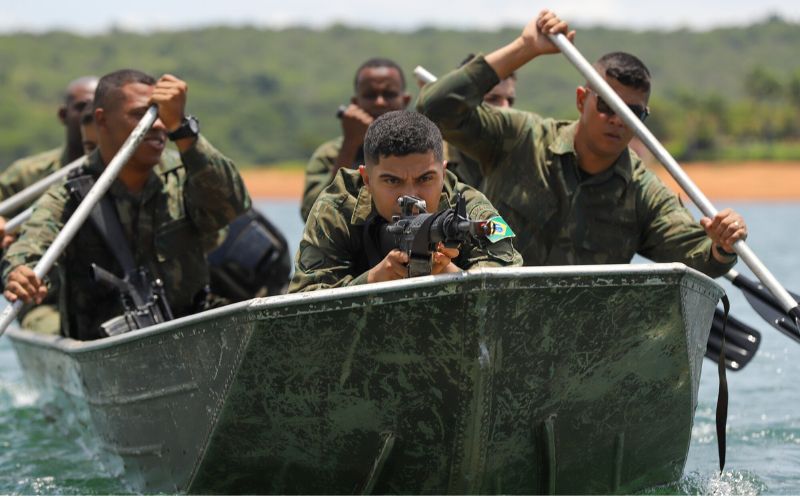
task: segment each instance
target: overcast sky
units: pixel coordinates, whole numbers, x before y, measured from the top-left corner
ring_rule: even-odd
[[[193,1],[145,0],[131,1],[124,4],[107,0],[74,1],[54,0],[0,0],[0,32],[28,31],[39,32],[58,29],[87,33],[103,32],[113,25],[132,31],[160,30],[224,24],[280,27],[289,25],[326,26],[334,22],[385,29],[411,29],[426,25],[459,28],[492,28],[509,25],[520,26],[544,7],[551,8],[572,23],[643,29],[652,28],[687,28],[701,30],[719,26],[744,25],[776,13],[790,21],[800,21],[800,0],[677,0],[653,2],[638,0],[567,0],[545,3],[517,0],[395,0],[391,2],[378,0],[249,0]]]

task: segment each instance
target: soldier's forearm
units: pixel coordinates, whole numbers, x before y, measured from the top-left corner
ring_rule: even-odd
[[[433,121],[444,131],[461,129],[464,122],[471,119],[483,100],[483,96],[500,81],[494,70],[488,65],[482,56],[478,56],[463,67],[447,74],[440,78],[437,82],[426,85],[423,89],[416,109],[427,116]]]
[[[524,43],[520,36],[510,43],[494,51],[486,56],[485,60],[497,74],[500,80],[507,78],[515,71],[539,55]]]

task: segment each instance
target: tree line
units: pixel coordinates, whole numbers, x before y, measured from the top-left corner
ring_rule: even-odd
[[[421,64],[437,75],[452,70],[469,53],[488,52],[518,36],[519,27],[487,31],[466,31],[426,28],[410,32],[388,32],[338,25],[321,30],[297,27],[282,29],[214,27],[192,30],[143,34],[113,30],[105,35],[85,36],[62,32],[35,34],[15,33],[0,36],[0,164],[60,144],[64,133],[54,116],[64,87],[73,78],[87,74],[100,75],[126,66],[141,69],[155,75],[173,73],[189,82],[189,111],[200,118],[203,132],[217,147],[242,165],[266,165],[281,162],[304,162],[318,144],[339,134],[335,110],[351,96],[354,71],[363,60],[377,55],[394,59],[406,70],[410,93],[419,93],[410,70]],[[645,61],[654,76],[650,117],[646,123],[678,159],[800,159],[800,63],[796,53],[800,43],[800,25],[773,18],[750,26],[706,31],[637,31],[578,26],[577,45],[590,60],[614,50],[630,51]],[[561,56],[548,56],[530,63],[519,72],[517,107],[544,115],[570,119],[576,117],[574,87],[583,83],[575,70]]]

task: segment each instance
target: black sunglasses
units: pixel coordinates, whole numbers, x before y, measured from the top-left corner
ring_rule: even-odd
[[[601,96],[591,89],[587,89],[596,96],[596,105],[597,111],[610,117],[616,114],[615,112]],[[648,107],[639,105],[626,104],[636,117],[637,116],[643,123],[650,113]]]

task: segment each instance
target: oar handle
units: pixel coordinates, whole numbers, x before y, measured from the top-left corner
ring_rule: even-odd
[[[636,134],[645,145],[666,169],[697,206],[705,216],[713,218],[718,212],[709,200],[683,170],[666,149],[633,113],[605,80],[568,39],[564,34],[549,35],[550,39],[585,78],[594,90]],[[745,263],[779,300],[785,312],[795,314],[798,310],[798,304],[758,258],[745,242],[739,240],[732,247]]]
[[[75,169],[81,166],[86,159],[86,156],[82,156],[59,169],[46,177],[41,179],[19,192],[0,202],[0,216],[5,217],[17,211],[19,208],[32,202],[40,196],[51,186],[67,176]]]
[[[425,83],[432,83],[437,81],[437,77],[422,66],[419,65],[414,68],[413,72],[416,77],[420,80]]]
[[[34,268],[34,273],[38,279],[42,279],[47,274],[88,217],[94,207],[105,194],[117,177],[119,172],[128,161],[158,117],[158,111],[157,106],[153,105],[147,111],[120,149],[108,165],[67,222]],[[22,305],[22,301],[18,300],[5,308],[0,316],[0,335],[2,335],[10,324],[14,320]]]
[[[29,219],[33,211],[33,207],[29,207],[24,211],[14,217],[7,222],[5,226],[5,233],[8,234],[15,232],[23,223]]]

